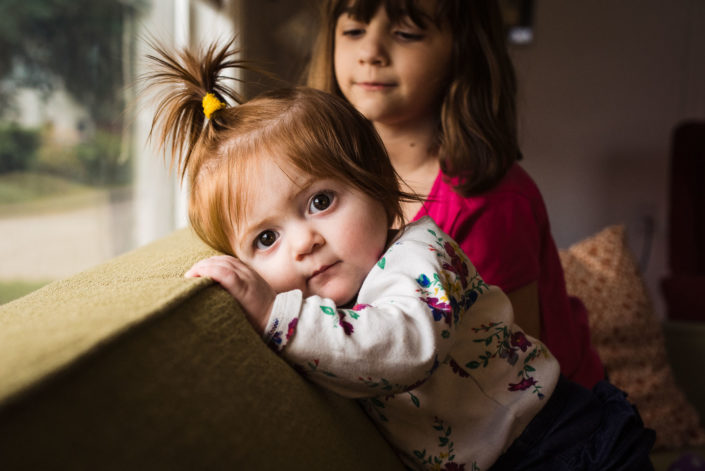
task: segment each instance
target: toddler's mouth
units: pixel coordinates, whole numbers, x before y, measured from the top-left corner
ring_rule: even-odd
[[[307,279],[307,282],[309,282],[316,277],[324,273],[330,268],[339,263],[340,262],[334,262],[334,263],[327,265],[322,266],[311,274]]]

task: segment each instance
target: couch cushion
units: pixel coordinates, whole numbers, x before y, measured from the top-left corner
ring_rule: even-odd
[[[186,229],[66,280],[55,282],[19,300],[0,306],[0,469],[134,469],[331,469],[403,469],[393,452],[356,403],[312,386],[265,346],[244,318],[237,304],[222,288],[205,279],[185,280],[181,274],[195,261],[213,253]]]
[[[698,414],[675,383],[666,353],[661,325],[655,314],[645,286],[640,276],[633,256],[626,244],[624,226],[610,226],[596,235],[560,251],[568,292],[580,298],[588,309],[592,340],[604,364],[611,382],[628,393],[630,401],[637,406],[646,425],[657,432],[656,450],[705,445],[705,433],[699,423]]]

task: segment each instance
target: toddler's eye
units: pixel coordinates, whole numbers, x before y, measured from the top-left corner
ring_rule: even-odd
[[[320,192],[315,194],[311,200],[309,206],[309,211],[314,214],[325,210],[329,208],[333,201],[333,194],[330,192]]]
[[[276,241],[278,237],[277,233],[271,230],[265,230],[257,236],[255,243],[256,248],[260,250],[264,250],[268,248],[273,245]]]

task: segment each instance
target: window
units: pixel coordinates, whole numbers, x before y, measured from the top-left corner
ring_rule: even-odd
[[[184,196],[174,176],[168,174],[164,161],[146,141],[151,115],[150,106],[140,103],[135,84],[144,64],[141,59],[148,50],[143,38],[151,37],[172,45],[189,45],[206,34],[226,37],[233,34],[233,4],[221,0],[217,5],[194,0],[5,0],[0,17],[0,304],[38,288],[47,282],[69,276],[166,234],[186,224]]]

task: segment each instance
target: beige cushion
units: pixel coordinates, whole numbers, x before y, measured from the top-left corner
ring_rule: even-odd
[[[582,299],[588,309],[592,340],[605,366],[611,382],[629,394],[628,399],[636,405],[646,425],[657,432],[656,450],[705,445],[705,433],[699,423],[698,414],[675,383],[666,353],[661,323],[656,317],[645,286],[639,273],[633,256],[626,245],[624,226],[610,226],[596,235],[574,245],[560,253],[569,293]]]
[[[268,349],[245,320],[237,304],[223,289],[206,280],[185,280],[181,274],[197,260],[213,253],[185,229],[164,239],[71,278],[51,284],[34,293],[0,307],[0,469],[320,469],[403,469],[400,462],[357,404],[311,385]]]

